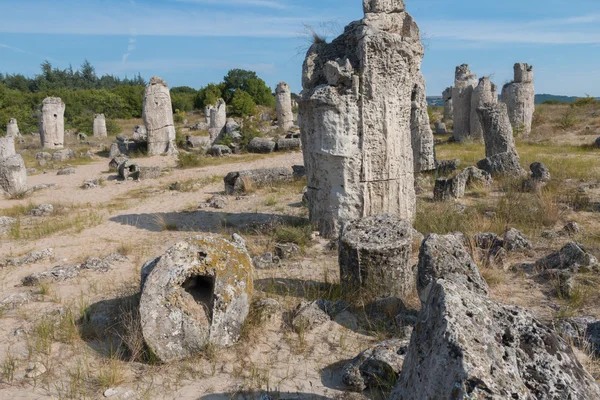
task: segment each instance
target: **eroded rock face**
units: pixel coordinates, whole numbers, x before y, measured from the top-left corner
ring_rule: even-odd
[[[49,97],[43,100],[41,113],[40,126],[40,136],[42,147],[50,149],[62,149],[64,146],[64,117],[65,105],[60,98]]]
[[[6,129],[6,137],[17,137],[21,136],[20,133],[18,126],[17,120],[15,118],[11,118],[8,123]]]
[[[0,138],[0,195],[11,196],[17,195],[26,192],[28,188],[27,183],[27,171],[22,157],[15,152],[14,137],[10,137],[4,137]]]
[[[353,293],[362,288],[377,297],[387,297],[391,296],[403,298],[409,294],[414,287],[415,279],[410,258],[412,247],[412,228],[410,223],[389,215],[379,215],[350,222],[343,226],[340,237],[338,258],[340,269],[340,279],[342,290],[346,293]]]
[[[447,87],[442,94],[442,96],[444,104],[444,121],[448,121],[453,119],[454,108],[453,107],[453,102],[452,97],[453,87]]]
[[[470,133],[473,140],[482,141],[484,137],[483,127],[478,116],[478,109],[486,104],[496,104],[498,101],[498,90],[496,85],[487,77],[483,77],[479,81],[478,85],[474,88],[471,99]]]
[[[291,98],[291,92],[290,88],[288,84],[284,82],[280,82],[276,89],[276,103],[277,121],[280,128],[285,130],[290,129],[294,125]]]
[[[143,118],[147,133],[148,155],[176,154],[175,135],[176,135],[173,118],[171,99],[168,85],[161,79],[155,76],[151,78],[149,83],[144,92],[143,111]]]
[[[501,97],[503,102],[507,104],[510,121],[518,136],[528,136],[531,132],[534,110],[535,112],[535,90],[533,80],[533,67],[525,63],[516,63],[514,66],[514,81],[503,86]]]
[[[427,110],[426,90],[424,77],[421,72],[418,72],[411,96],[411,139],[413,151],[414,173],[434,170],[436,166],[433,132],[432,133],[429,117]]]
[[[463,64],[456,67],[455,74],[455,84],[452,90],[453,113],[454,135],[454,141],[461,142],[471,139],[471,106],[473,90],[478,84],[477,76],[471,73],[467,64]]]
[[[304,176],[304,169],[298,166],[290,168],[286,167],[271,168],[230,172],[224,177],[225,192],[229,195],[246,192],[252,189],[275,183],[290,181]]]
[[[237,340],[249,309],[253,287],[253,269],[251,260],[245,247],[220,238],[196,236],[176,244],[159,257],[147,263],[142,269],[142,292],[140,302],[140,312],[143,336],[147,344],[162,362],[179,360],[201,352],[208,343],[220,346],[229,346]]]
[[[418,27],[412,17],[404,11],[404,2],[396,0],[364,0],[365,18],[347,26],[344,33],[329,44],[316,43],[308,50],[303,67],[303,90],[299,106],[299,116],[305,165],[307,169],[310,219],[317,224],[322,236],[331,237],[338,234],[340,223],[382,213],[396,214],[402,219],[413,220],[415,211],[415,201],[412,152],[410,126],[412,90],[420,69],[423,53]]]
[[[213,143],[218,140],[225,127],[227,123],[226,109],[226,105],[225,100],[219,99],[216,104],[216,105],[210,108],[210,115],[209,130],[212,142]]]
[[[474,167],[468,167],[452,178],[438,178],[435,183],[434,190],[434,201],[448,201],[458,199],[464,197],[466,188],[474,184],[478,184],[484,186],[490,186],[493,182],[493,180],[489,173]]]
[[[521,308],[498,304],[489,298],[486,285],[477,267],[461,244],[452,236],[429,235],[425,240],[419,258],[419,293],[422,303],[421,311],[413,333],[397,386],[391,394],[390,399],[594,399],[600,396],[598,385],[578,361],[571,347],[550,328],[542,324]]]
[[[106,122],[104,114],[96,114],[94,119],[93,126],[93,136],[96,137],[107,137],[107,131]]]

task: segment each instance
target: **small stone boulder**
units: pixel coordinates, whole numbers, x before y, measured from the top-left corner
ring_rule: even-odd
[[[438,135],[444,135],[448,133],[447,128],[445,123],[439,121],[435,123],[435,133]]]
[[[547,256],[539,260],[535,264],[537,268],[544,270],[563,270],[567,269],[574,272],[583,271],[598,270],[599,266],[597,258],[590,253],[583,245],[573,242],[568,242],[562,249]]]
[[[30,211],[29,214],[33,216],[39,216],[37,217],[43,216],[47,216],[51,215],[54,211],[54,208],[52,204],[44,203],[45,204],[41,204],[35,208]]]
[[[267,252],[261,255],[257,256],[256,255],[253,259],[253,264],[256,269],[268,269],[277,268],[281,266],[281,262],[279,257],[275,256],[271,252]]]
[[[56,162],[63,162],[76,158],[76,155],[74,151],[70,149],[64,149],[62,150],[56,151],[56,152],[52,154],[52,160]]]
[[[269,139],[265,138],[255,137],[248,143],[247,148],[248,152],[255,153],[271,153],[275,151],[276,143]]]
[[[322,299],[318,299],[313,301],[300,303],[294,311],[291,323],[296,332],[307,332],[333,319],[336,315],[345,310],[348,306],[345,302],[341,301],[332,302],[332,301]]]
[[[60,169],[62,170],[57,171],[57,175],[60,176],[75,174],[76,173],[76,169],[72,167],[67,167],[69,168]]]

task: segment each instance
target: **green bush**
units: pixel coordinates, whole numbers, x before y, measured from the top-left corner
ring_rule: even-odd
[[[581,107],[585,106],[592,105],[599,103],[598,100],[597,100],[589,95],[585,95],[587,96],[584,98],[578,98],[573,104],[574,107]]]
[[[559,105],[564,104],[564,103],[558,100],[550,99],[552,100],[546,100],[542,102],[542,104],[547,105]]]
[[[174,122],[177,123],[183,123],[184,120],[186,116],[186,114],[185,112],[178,109],[176,109],[174,115],[173,114]]]
[[[235,93],[231,101],[230,106],[230,111],[231,115],[241,117],[250,116],[256,114],[257,108],[255,102],[250,94],[242,90],[238,89]]]
[[[255,104],[275,108],[275,99],[271,90],[262,79],[258,78],[255,72],[239,69],[233,69],[228,72],[224,79],[223,97],[228,104],[232,101],[234,96],[239,89],[249,94],[252,98]]]
[[[205,87],[200,89],[197,93],[194,101],[194,105],[196,109],[203,109],[207,106],[211,105],[215,105],[219,99],[223,98],[224,83],[219,84],[211,83]]]

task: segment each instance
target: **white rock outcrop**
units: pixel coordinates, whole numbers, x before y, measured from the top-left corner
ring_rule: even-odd
[[[28,188],[27,183],[27,174],[25,165],[22,157],[15,152],[14,137],[2,137],[0,140],[0,195],[9,196],[14,196],[26,192]]]
[[[427,110],[426,87],[424,78],[421,72],[418,72],[411,96],[411,138],[413,153],[414,173],[434,170],[436,167],[434,144],[434,139]]]
[[[17,120],[15,118],[11,118],[8,123],[6,129],[6,137],[17,137],[21,136],[20,133],[18,126]]]
[[[486,104],[496,104],[498,101],[498,90],[496,85],[487,77],[483,77],[479,81],[478,85],[474,89],[472,94],[471,103],[470,130],[471,138],[476,141],[481,141],[484,139],[483,128],[478,115],[477,109]]]
[[[362,20],[349,24],[342,35],[329,43],[314,43],[308,51],[303,66],[303,90],[299,104],[299,117],[304,158],[308,179],[307,197],[311,221],[317,224],[321,234],[326,237],[337,236],[341,222],[384,213],[395,215],[409,221],[414,220],[415,210],[414,171],[411,138],[411,96],[419,71],[424,52],[417,23],[406,11],[402,0],[364,0],[363,5],[365,16]]]
[[[104,114],[96,114],[94,119],[93,126],[93,136],[96,137],[107,137],[107,131],[106,122]]]
[[[219,138],[227,124],[226,105],[225,100],[219,99],[215,105],[210,108],[210,115],[209,130],[211,141],[211,143],[215,143]]]
[[[171,99],[168,84],[160,78],[155,76],[151,78],[144,92],[143,107],[143,118],[147,133],[148,155],[177,154],[177,149],[175,143],[175,138],[176,134],[174,124]]]
[[[455,84],[452,90],[453,114],[454,138],[457,142],[461,142],[471,139],[471,102],[473,91],[478,83],[477,76],[471,73],[467,64],[463,64],[456,67],[455,74]]]
[[[280,82],[277,86],[276,91],[276,109],[278,126],[282,129],[287,130],[293,127],[294,123],[293,117],[291,97],[291,92],[290,88],[288,84],[284,82]]]
[[[535,90],[533,80],[534,78],[533,67],[525,63],[516,63],[514,66],[514,81],[503,86],[501,97],[503,102],[507,104],[509,117],[514,130],[517,136],[528,136],[531,132],[534,110],[535,112]]]
[[[62,149],[64,146],[64,121],[65,103],[59,98],[53,97],[49,97],[44,99],[42,104],[40,124],[40,134],[41,144],[43,148],[52,149]]]

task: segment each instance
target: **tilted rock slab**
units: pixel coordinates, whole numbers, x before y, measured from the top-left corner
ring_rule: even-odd
[[[142,292],[139,306],[144,340],[155,355],[163,362],[180,360],[200,352],[209,344],[220,346],[230,346],[238,339],[244,322],[248,314],[253,288],[253,269],[250,257],[244,246],[221,238],[197,236],[176,244],[159,257],[147,263],[142,269]]]
[[[498,88],[488,77],[484,77],[479,80],[478,85],[474,88],[471,99],[470,133],[473,140],[480,141],[484,140],[484,131],[477,110],[486,104],[494,104],[498,103]]]
[[[434,144],[434,139],[427,110],[426,89],[425,81],[421,71],[417,75],[412,94],[411,113],[411,139],[413,151],[414,173],[434,170],[436,167]]]
[[[456,67],[455,74],[455,84],[452,90],[453,113],[454,141],[461,142],[472,139],[471,134],[471,106],[473,90],[478,84],[477,76],[471,73],[467,64],[463,64]]]
[[[418,27],[413,18],[404,11],[404,3],[399,0],[364,0],[363,5],[365,16],[362,20],[349,24],[342,35],[329,43],[314,43],[308,51],[303,66],[303,92],[298,106],[304,159],[308,177],[308,200],[310,220],[317,224],[322,237],[331,237],[338,234],[341,222],[384,213],[393,214],[410,221],[415,217],[414,172],[410,126],[412,89],[419,72],[424,52]]]
[[[94,119],[93,126],[93,136],[96,137],[107,137],[107,131],[106,122],[104,114],[96,114]]]
[[[143,109],[143,118],[147,133],[148,155],[177,154],[175,139],[176,134],[174,125],[171,99],[168,85],[160,78],[155,76],[151,78],[149,83],[144,92]]]
[[[414,289],[415,281],[411,260],[412,244],[412,228],[410,223],[390,215],[378,215],[346,223],[342,228],[339,242],[338,259],[340,270],[340,281],[342,289],[345,293],[354,293],[361,289],[365,289],[368,293],[377,297],[392,297],[405,298]]]
[[[528,136],[531,132],[533,117],[535,110],[535,90],[533,80],[533,67],[525,63],[516,63],[514,66],[514,81],[505,85],[502,90],[501,98],[503,102],[507,104],[510,121],[516,132],[521,136]]]
[[[453,102],[452,97],[453,87],[448,87],[443,91],[442,96],[444,104],[444,109],[443,120],[446,121],[452,120],[454,111]]]
[[[487,286],[476,265],[456,237],[431,234],[424,240],[419,257],[418,287],[422,305],[417,324],[414,329],[398,383],[390,397],[395,400],[446,399],[600,399],[600,388],[578,361],[571,347],[550,328],[542,324],[526,311],[517,307],[498,304],[489,298]]]
[[[15,118],[11,118],[8,123],[6,129],[6,137],[17,137],[21,136],[20,133],[18,126],[17,120]]]
[[[40,127],[40,134],[41,144],[43,148],[52,149],[62,149],[64,146],[64,119],[65,105],[60,98],[49,97],[43,100],[41,112]]]
[[[290,88],[288,84],[284,82],[280,82],[277,86],[275,93],[276,93],[276,103],[277,123],[280,128],[285,130],[290,129],[294,125],[292,108],[291,97],[291,92]]]

